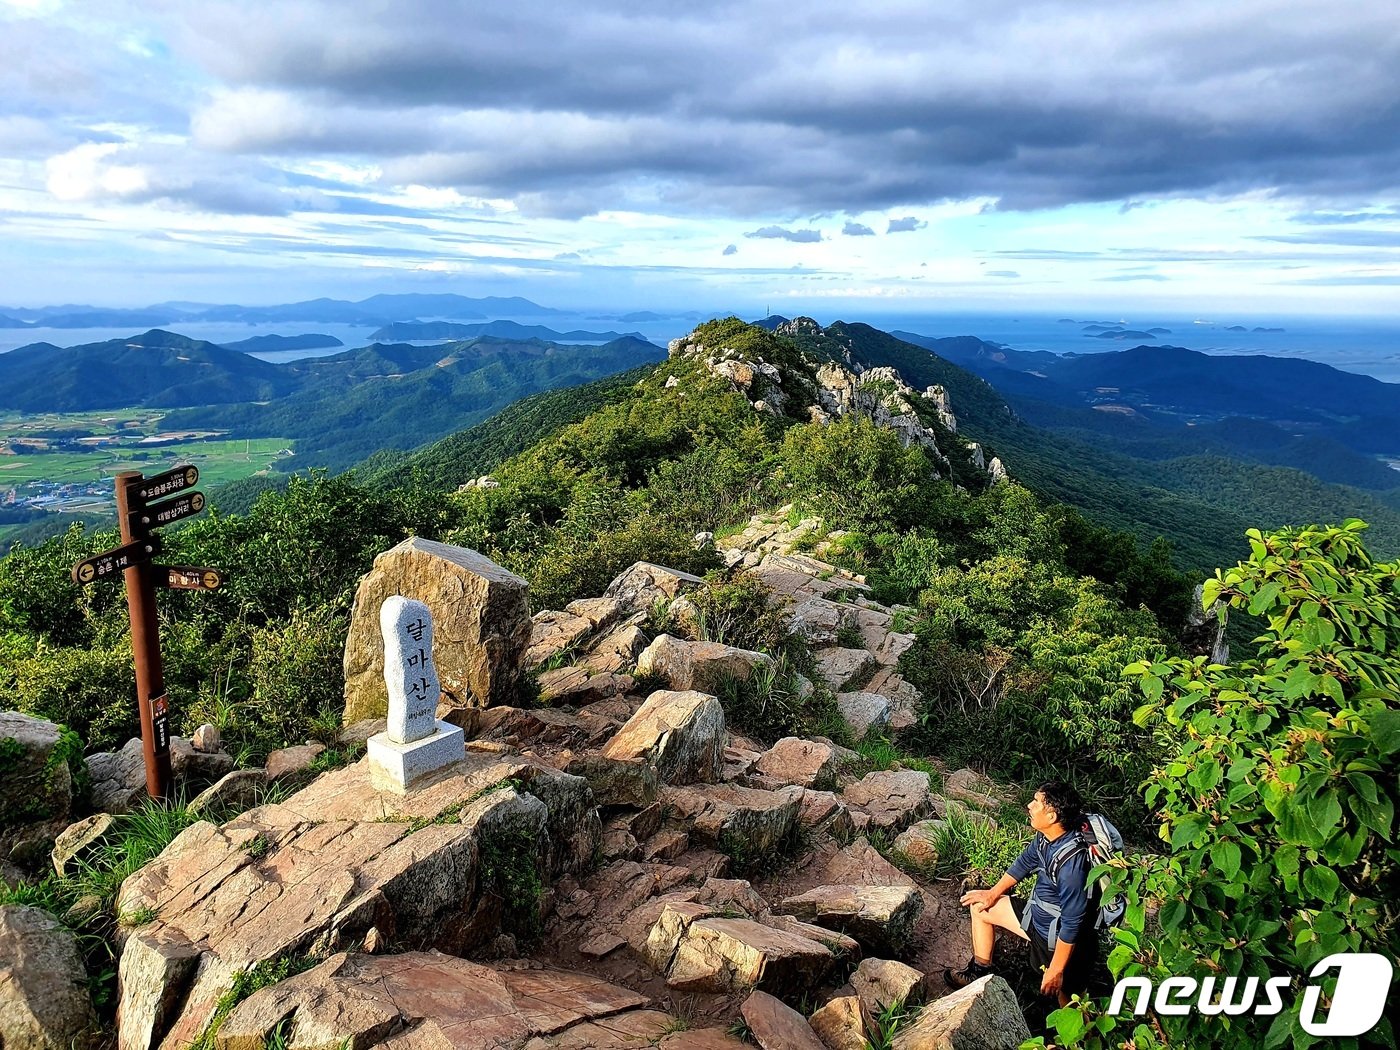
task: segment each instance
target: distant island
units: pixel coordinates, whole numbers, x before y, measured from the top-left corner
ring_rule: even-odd
[[[308,333],[294,336],[271,335],[258,336],[238,341],[220,344],[226,349],[248,353],[305,350],[345,346],[341,340],[331,335],[318,333]]]

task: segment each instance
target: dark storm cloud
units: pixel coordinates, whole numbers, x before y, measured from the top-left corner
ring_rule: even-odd
[[[456,0],[205,0],[114,0],[77,15],[7,21],[0,35],[0,156],[39,157],[112,137],[114,124],[191,140],[154,181],[178,206],[277,215],[302,208],[290,185],[270,174],[216,178],[206,161],[263,160],[266,171],[325,159],[375,165],[383,187],[451,187],[472,198],[513,200],[527,215],[577,216],[624,209],[749,219],[909,211],[939,201],[990,198],[1000,210],[1260,191],[1299,195],[1322,215],[1382,210],[1400,185],[1400,26],[1390,3],[1183,0],[1168,6],[1089,0],[1074,5],[988,0],[876,5],[855,15],[837,0],[635,4],[609,0],[583,5],[527,0],[507,5],[464,5]],[[363,194],[364,186],[303,186],[324,193]],[[136,199],[98,182],[92,198]],[[273,185],[269,194],[243,186],[248,179]]]
[[[842,234],[848,236],[873,236],[875,232],[870,226],[852,221],[847,221],[842,228]]]
[[[744,234],[746,238],[767,239],[779,239],[799,243],[814,243],[823,240],[820,230],[808,229],[795,230],[775,225],[770,225]]]

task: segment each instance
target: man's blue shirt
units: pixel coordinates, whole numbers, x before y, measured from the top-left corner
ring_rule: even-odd
[[[1059,910],[1057,939],[1072,944],[1084,926],[1090,903],[1087,876],[1092,867],[1080,833],[1075,831],[1065,833],[1052,842],[1039,831],[1008,869],[1008,874],[1018,882],[1033,873],[1039,875],[1030,900],[1031,925],[1052,951],[1056,945],[1049,935],[1056,916],[1044,906],[1050,904]],[[1057,878],[1052,880],[1047,873],[1059,863]],[[1068,853],[1063,862],[1059,861],[1061,853]]]

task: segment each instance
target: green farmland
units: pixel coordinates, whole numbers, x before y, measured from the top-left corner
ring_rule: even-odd
[[[162,414],[145,408],[113,411],[34,415],[0,414],[0,501],[13,489],[17,503],[43,500],[45,509],[105,513],[111,513],[111,486],[103,481],[126,469],[152,475],[184,462],[199,467],[202,487],[210,487],[263,473],[285,455],[292,442],[285,438],[231,439],[216,431],[165,432],[161,427]]]

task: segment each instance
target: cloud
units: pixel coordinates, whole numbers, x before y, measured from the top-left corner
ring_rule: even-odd
[[[1125,273],[1103,277],[1098,280],[1109,282],[1136,282],[1140,281],[1157,282],[1165,282],[1171,280],[1165,274],[1150,273]]]
[[[843,235],[850,236],[873,236],[875,231],[869,226],[851,221],[847,221],[841,231]]]
[[[1385,57],[1394,21],[1384,6],[1297,0],[1286,19],[1270,17],[1266,0],[1227,5],[1191,0],[1170,11],[1089,0],[1070,9],[988,3],[950,15],[935,5],[872,10],[853,21],[835,0],[815,0],[800,11],[774,0],[728,6],[724,18],[669,0],[640,9],[621,0],[603,0],[584,9],[538,0],[474,11],[470,31],[454,31],[461,9],[449,0],[384,5],[376,0],[308,0],[268,6],[251,19],[243,2],[212,0],[192,8],[163,3],[125,11],[142,39],[178,38],[174,53],[196,66],[213,90],[193,92],[189,125],[200,148],[262,156],[384,156],[390,185],[413,179],[525,202],[547,214],[579,214],[642,202],[662,211],[747,217],[906,207],[991,196],[1002,211],[1089,201],[1141,202],[1165,197],[1259,191],[1329,196],[1394,193],[1400,180],[1400,65]],[[102,39],[95,29],[69,62],[77,79]]]
[[[886,233],[912,232],[926,227],[927,223],[914,216],[909,216],[897,219],[890,219]]]
[[[1020,278],[1020,272],[1007,270],[987,270],[984,274],[989,277],[1006,278]]]
[[[736,245],[731,243],[724,248],[722,255],[727,256],[731,256],[737,254],[738,250]]]
[[[795,230],[775,225],[771,225],[743,234],[746,238],[769,239],[780,239],[798,243],[814,243],[823,240],[820,230],[810,229]]]

